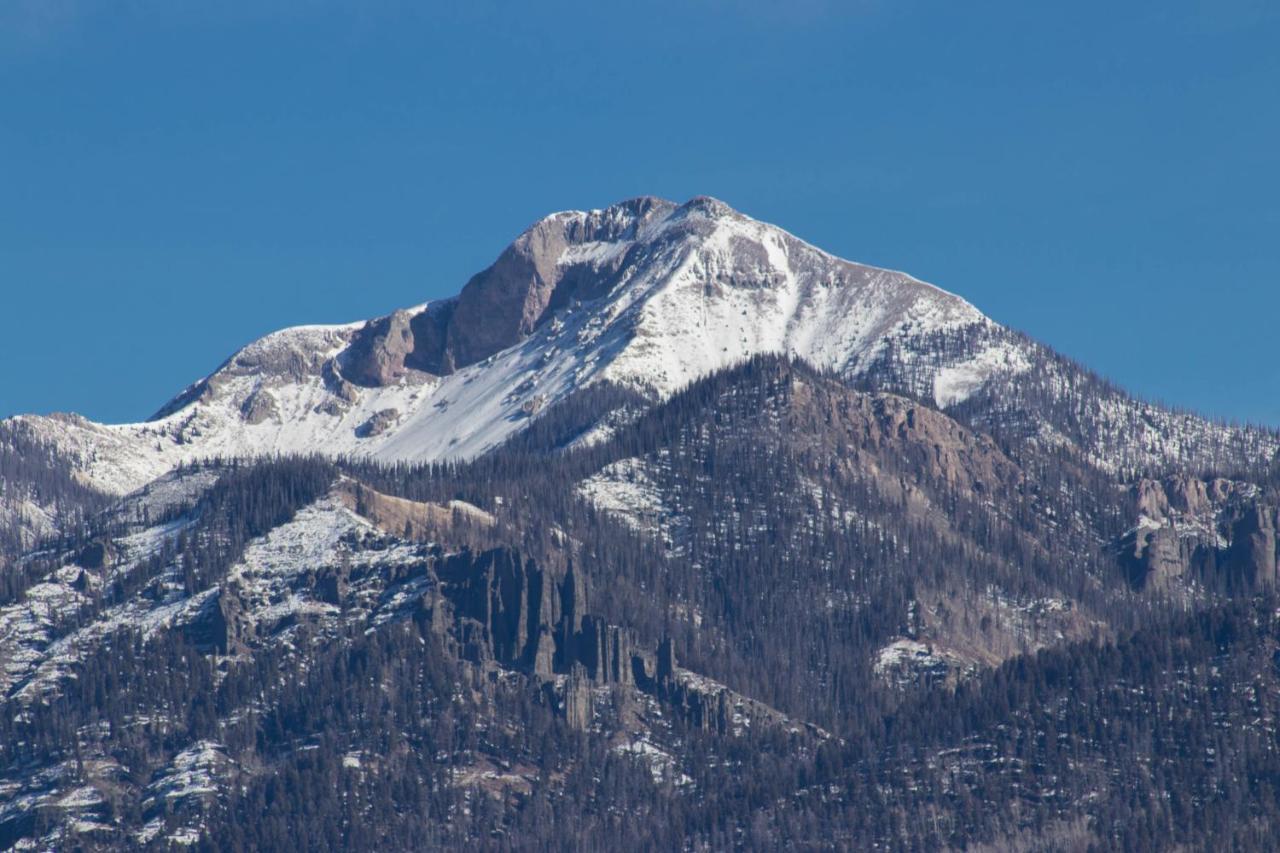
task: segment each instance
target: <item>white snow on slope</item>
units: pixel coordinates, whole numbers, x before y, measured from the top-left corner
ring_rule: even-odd
[[[141,844],[151,843],[165,828],[164,817],[178,812],[178,826],[170,827],[166,838],[171,845],[188,846],[199,843],[205,828],[202,816],[207,804],[223,796],[236,769],[235,763],[227,756],[225,745],[209,740],[200,740],[175,754],[169,764],[157,771],[154,780],[147,786],[143,806],[146,812],[161,815],[146,824],[134,837]]]
[[[996,372],[1003,371],[1013,374],[1025,372],[1031,368],[1031,363],[1022,351],[1008,344],[997,344],[963,362],[940,368],[933,378],[933,398],[937,406],[945,408],[965,400],[981,387]]]
[[[361,389],[358,399],[348,405],[337,399],[320,375],[302,375],[287,381],[223,369],[211,377],[217,381],[209,400],[201,400],[153,422],[105,426],[71,414],[46,417],[21,416],[61,449],[82,473],[85,482],[109,493],[124,494],[135,490],[182,463],[205,459],[323,452],[334,455],[361,451],[363,444],[356,431],[379,411],[411,409],[431,395],[431,383],[404,382],[390,387]],[[322,361],[338,354],[358,324],[343,326],[284,330],[247,347],[236,357],[252,359],[264,351],[303,350],[311,360]],[[253,394],[267,394],[275,413],[258,423],[250,423],[241,411]]]
[[[335,564],[344,555],[352,567],[378,562],[411,562],[417,547],[401,541],[384,550],[350,552],[342,541],[353,534],[376,533],[376,528],[346,507],[338,497],[328,496],[299,511],[293,520],[274,529],[248,546],[241,561],[230,569],[222,587],[233,589],[244,607],[244,615],[249,621],[269,627],[291,615],[302,614],[324,617],[339,614],[339,608],[318,600],[295,588],[294,580],[301,574]]]
[[[151,630],[171,617],[176,605],[168,604],[158,607],[133,604],[108,610],[100,620],[67,636],[60,636],[66,623],[91,604],[91,595],[103,585],[102,578],[73,563],[56,569],[26,591],[21,598],[0,608],[0,694],[17,689],[21,695],[36,696],[51,688],[78,658],[75,652],[78,641],[92,635],[94,642],[124,624],[140,625]],[[188,524],[179,521],[139,532],[115,541],[117,558],[107,577],[113,579],[129,574],[145,559],[158,552],[165,542],[173,540]]]
[[[297,577],[338,562],[344,556],[353,567],[384,561],[410,562],[416,557],[416,546],[402,542],[376,551],[350,551],[342,541],[351,535],[376,534],[376,528],[348,509],[337,496],[328,496],[299,511],[293,519],[248,544],[243,555],[219,584],[191,596],[184,595],[179,566],[168,566],[161,580],[166,594],[158,602],[142,592],[102,612],[93,622],[75,628],[75,615],[89,605],[92,591],[129,572],[190,526],[188,521],[178,521],[139,532],[114,542],[121,555],[104,580],[74,564],[59,568],[28,590],[19,600],[0,609],[0,694],[9,693],[25,703],[55,694],[60,686],[103,641],[121,628],[139,629],[147,638],[187,623],[224,590],[232,591],[243,607],[242,617],[268,634],[289,616],[306,615],[321,619],[334,617],[339,609],[314,598],[296,584]]]
[[[151,797],[161,797],[167,800],[176,800],[196,796],[208,796],[217,795],[219,791],[217,780],[219,766],[229,762],[223,745],[206,740],[198,742],[176,754],[168,766],[158,773],[157,778],[147,787]]]
[[[658,536],[671,546],[676,533],[684,533],[688,520],[667,505],[650,463],[638,458],[627,458],[610,464],[579,484],[576,490],[579,496],[599,509],[617,517],[636,530]]]
[[[73,416],[24,418],[72,459],[87,483],[120,495],[138,488],[183,462],[214,457],[243,457],[290,453],[351,454],[389,460],[425,461],[473,457],[504,441],[543,408],[594,382],[608,379],[660,400],[696,379],[760,353],[790,353],[822,367],[854,374],[894,339],[989,323],[970,303],[906,275],[838,260],[777,228],[745,217],[713,199],[696,199],[614,239],[571,243],[560,258],[560,265],[590,265],[603,281],[625,253],[628,260],[609,291],[586,302],[574,300],[520,343],[441,379],[420,373],[387,387],[335,389],[325,365],[337,363],[362,324],[289,328],[250,344],[205,381],[204,393],[154,422],[107,426]],[[939,380],[939,397],[955,403],[993,371],[1026,369],[1009,353],[980,354]],[[559,213],[548,219],[567,229],[624,213],[604,211]],[[361,431],[380,412],[388,424],[383,432]]]
[[[39,541],[57,532],[56,506],[42,504],[35,500],[24,498],[11,501],[0,500],[0,528],[11,527],[17,531],[23,550],[32,547]]]
[[[968,302],[903,274],[843,262],[774,227],[736,214],[721,212],[703,221],[712,225],[709,233],[694,232],[685,243],[674,244],[650,266],[641,268],[629,286],[631,298],[619,307],[636,313],[634,337],[604,373],[609,378],[666,395],[700,377],[760,353],[790,353],[823,368],[849,371],[894,335],[906,331],[922,333],[986,321]]]
[[[579,484],[577,491],[582,497],[600,509],[618,516],[638,530],[653,532],[657,529],[660,519],[671,513],[663,502],[661,492],[645,462],[637,458],[628,458],[605,466],[601,471]]]

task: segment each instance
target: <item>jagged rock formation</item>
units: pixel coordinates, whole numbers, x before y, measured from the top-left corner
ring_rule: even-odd
[[[411,369],[442,376],[476,363],[527,338],[558,309],[568,306],[573,299],[592,299],[606,294],[624,258],[620,255],[601,268],[585,260],[565,263],[565,256],[574,246],[634,240],[641,229],[675,208],[675,204],[652,198],[636,198],[605,210],[581,214],[553,215],[535,224],[512,243],[491,266],[471,279],[456,298],[432,304],[429,309],[416,312],[401,311],[369,322],[357,332],[343,358],[344,372],[355,382],[368,386],[389,385]]]
[[[354,383],[368,387],[377,387],[392,384],[404,377],[407,369],[406,361],[416,349],[411,323],[414,314],[401,310],[379,319],[369,321],[353,336],[351,345],[343,352],[343,375]]]
[[[786,716],[760,702],[747,699],[716,682],[676,666],[673,641],[666,637],[653,653],[638,649],[633,631],[610,623],[590,612],[584,577],[570,567],[560,578],[507,548],[476,553],[465,551],[444,557],[433,569],[448,610],[442,610],[433,598],[429,617],[456,626],[461,652],[472,662],[520,669],[547,681],[562,714],[576,728],[584,729],[592,722],[593,690],[600,687],[620,688],[624,697],[632,688],[655,697],[690,726],[732,735],[743,719],[779,726],[788,721]]]
[[[571,591],[574,582],[572,571],[559,583],[533,561],[505,549],[496,549],[476,555],[466,552],[446,557],[436,570],[446,596],[454,606],[456,618],[473,621],[477,626],[484,657],[505,665],[533,669],[546,661],[546,637],[574,637],[573,626],[582,620]],[[570,651],[557,649],[557,657],[563,660]]]
[[[1120,539],[1120,549],[1131,568],[1134,584],[1173,593],[1194,581],[1214,586],[1256,590],[1274,587],[1277,575],[1277,507],[1264,499],[1256,485],[1222,478],[1204,479],[1187,475],[1175,475],[1162,481],[1142,479],[1131,488],[1138,524]]]

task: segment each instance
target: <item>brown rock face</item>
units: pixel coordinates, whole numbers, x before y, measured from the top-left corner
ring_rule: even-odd
[[[241,618],[242,606],[235,594],[225,589],[221,589],[206,601],[204,605],[182,629],[186,639],[200,649],[225,654],[234,653],[244,648],[245,636],[252,631]]]
[[[453,372],[456,367],[451,356],[446,353],[445,343],[448,328],[457,306],[457,298],[430,304],[426,310],[414,316],[410,322],[410,328],[414,341],[413,351],[406,357],[405,366],[436,375],[446,375]]]
[[[492,661],[500,665],[521,669],[546,678],[560,672],[594,685],[634,686],[637,655],[634,633],[586,611],[587,594],[584,578],[570,567],[559,579],[548,569],[510,549],[500,547],[477,552],[467,550],[444,557],[434,568],[440,591],[455,615],[442,621],[467,625],[461,644],[465,655],[474,662]],[[675,666],[668,647],[668,676]]]
[[[1254,503],[1233,526],[1231,553],[1235,566],[1252,586],[1270,588],[1275,586],[1277,571],[1277,509]]]
[[[490,648],[493,659],[508,665],[535,664],[542,633],[551,631],[550,578],[535,564],[506,549],[495,549],[476,555],[465,553],[448,557],[437,569],[448,596],[461,614],[479,623],[484,633],[484,642]]]
[[[585,616],[582,631],[578,638],[577,659],[582,662],[591,678],[599,683],[617,683],[628,685],[632,684],[632,636],[625,629],[606,623],[596,616]]]
[[[532,333],[553,311],[576,298],[591,298],[607,291],[625,260],[620,256],[607,263],[562,263],[564,254],[572,245],[627,237],[654,218],[673,210],[674,204],[654,198],[638,198],[586,216],[552,216],[538,222],[515,240],[490,267],[473,277],[455,299],[434,303],[415,316],[403,310],[369,322],[359,331],[341,359],[344,378],[361,386],[378,387],[396,382],[413,370],[444,376],[513,345]]]
[[[826,443],[809,448],[815,466],[832,465],[850,471],[871,472],[888,480],[896,480],[899,473],[908,472],[914,478],[968,492],[996,494],[1015,486],[1023,477],[1017,465],[1002,453],[989,437],[972,432],[947,416],[902,397],[883,393],[865,394],[830,385],[792,379],[789,384],[790,402],[784,415],[788,435],[823,436]]]
[[[1131,579],[1135,586],[1168,591],[1187,574],[1194,554],[1187,541],[1183,540],[1172,525],[1135,535],[1130,565]]]
[[[590,297],[602,292],[616,271],[620,258],[611,267],[598,268],[589,264],[560,265],[565,250],[574,244],[623,237],[654,217],[672,209],[672,203],[650,198],[642,198],[629,201],[583,219],[552,216],[537,223],[507,248],[493,265],[471,279],[461,293],[447,330],[445,346],[446,358],[459,367],[482,360],[528,336],[545,318],[550,310],[567,303],[573,296]]]
[[[407,311],[398,311],[388,316],[371,321],[362,328],[347,352],[343,371],[346,378],[355,383],[368,387],[378,387],[393,383],[404,375],[406,358],[413,352],[415,343],[411,327],[411,317]]]
[[[462,291],[446,336],[446,350],[458,366],[476,362],[512,344],[533,331],[551,301],[560,277],[556,262],[568,246],[566,236],[555,220],[541,222],[507,248],[493,265],[473,278]]]
[[[1162,520],[1167,517],[1169,510],[1169,499],[1160,481],[1141,479],[1132,489],[1137,512],[1156,520]]]
[[[1192,515],[1201,515],[1211,510],[1208,485],[1202,478],[1185,475],[1178,475],[1169,479],[1166,484],[1166,490],[1171,507],[1181,512]]]
[[[1121,554],[1129,566],[1133,583],[1138,587],[1172,591],[1178,584],[1195,575],[1253,589],[1274,586],[1277,580],[1278,532],[1277,508],[1259,500],[1239,483],[1220,478],[1208,480],[1188,475],[1174,475],[1162,481],[1142,479],[1131,488],[1134,512],[1162,526],[1139,526],[1121,541]]]
[[[592,685],[582,672],[576,671],[566,679],[561,700],[561,710],[569,726],[575,730],[584,731],[590,726],[593,718]]]
[[[534,658],[533,670],[536,675],[544,677],[552,677],[554,669],[555,646],[553,636],[549,630],[540,629],[538,635]]]
[[[279,419],[278,408],[274,397],[265,388],[257,388],[245,401],[241,407],[241,412],[247,424],[258,424],[271,419]]]

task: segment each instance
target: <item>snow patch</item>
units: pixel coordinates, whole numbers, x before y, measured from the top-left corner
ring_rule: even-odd
[[[978,390],[996,373],[1015,374],[1029,370],[1031,365],[1024,352],[1008,343],[1000,343],[987,348],[968,360],[939,369],[933,378],[933,398],[937,406],[943,409],[962,402]]]

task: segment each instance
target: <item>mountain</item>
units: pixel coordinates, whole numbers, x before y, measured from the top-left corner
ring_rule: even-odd
[[[454,297],[352,325],[287,329],[250,344],[140,424],[106,426],[65,415],[0,421],[0,833],[0,848],[169,849],[671,848],[1000,849],[1267,849],[1280,824],[1277,704],[1280,688],[1280,468],[1275,430],[1225,425],[1135,399],[1063,356],[986,318],[965,301],[906,275],[845,262],[705,197],[681,205],[642,197],[600,211],[557,213],[533,225]]]
[[[927,333],[992,325],[966,302],[906,276],[840,261],[771,226],[755,222],[712,199],[700,198],[683,205],[644,197],[598,211],[554,214],[533,225],[455,297],[362,323],[287,329],[251,343],[140,425],[103,426],[72,417],[20,419],[75,463],[87,482],[108,493],[127,493],[184,461],[207,457],[303,452],[354,453],[389,460],[425,461],[472,456],[506,439],[534,411],[592,383],[613,382],[657,401],[693,380],[760,352],[791,352],[818,365],[851,373],[889,347],[903,347]],[[992,349],[963,375],[940,375],[939,390],[951,402],[994,370],[1025,368],[1015,354]]]
[[[107,426],[71,416],[13,418],[70,463],[83,483],[109,494],[126,494],[181,463],[203,458],[318,452],[417,462],[475,456],[517,432],[532,414],[582,388],[607,381],[654,402],[692,381],[760,353],[785,353],[819,367],[952,410],[980,397],[964,416],[992,430],[1020,431],[1020,438],[1077,445],[1098,464],[1129,468],[1254,462],[1271,458],[1280,446],[1274,431],[1226,428],[1132,399],[1053,352],[990,321],[964,300],[902,274],[843,261],[705,196],[681,205],[653,198],[634,199],[600,211],[556,213],[534,224],[455,297],[361,323],[290,328],[255,341],[171,401],[146,423]]]

